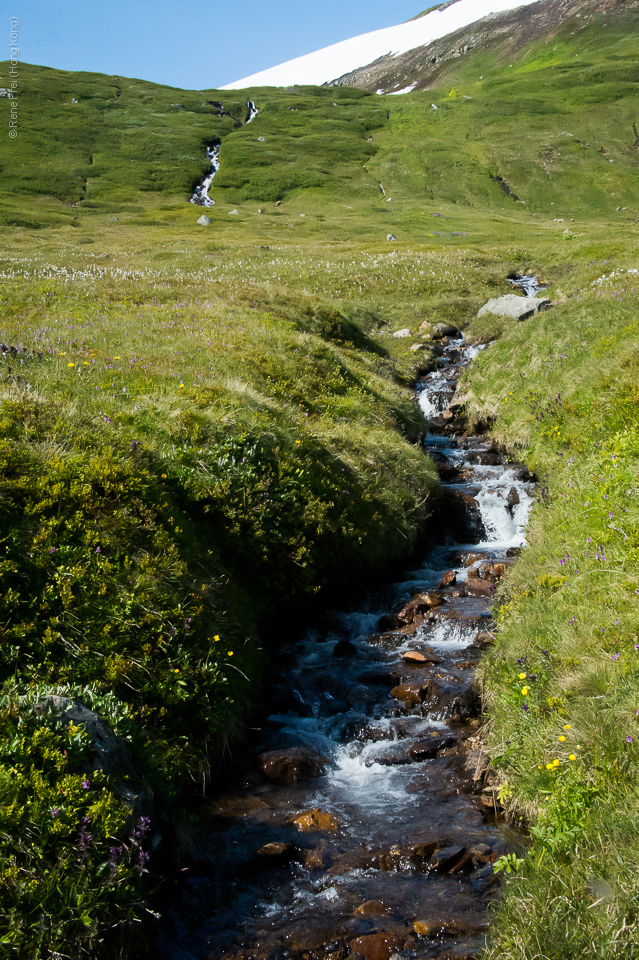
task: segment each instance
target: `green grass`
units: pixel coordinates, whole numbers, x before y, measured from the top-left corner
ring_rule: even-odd
[[[454,61],[440,85],[426,93],[387,98],[344,88],[188,92],[138,81],[20,66],[20,136],[1,145],[0,340],[17,349],[0,361],[1,648],[5,749],[0,768],[5,809],[0,854],[3,941],[17,958],[64,953],[113,956],[131,923],[145,914],[137,847],[117,780],[86,778],[88,747],[79,734],[33,716],[32,705],[51,691],[79,697],[130,741],[140,781],[150,786],[164,815],[179,817],[182,793],[207,786],[212,756],[227,745],[240,750],[243,726],[259,698],[265,651],[319,603],[350,595],[410,553],[427,526],[439,483],[417,440],[425,426],[410,387],[434,363],[431,351],[411,352],[423,320],[454,322],[472,343],[501,338],[481,354],[464,386],[471,418],[494,419],[494,435],[544,477],[526,548],[501,598],[499,643],[483,669],[493,754],[502,771],[504,802],[540,831],[520,872],[507,878],[488,957],[632,956],[636,893],[636,638],[637,461],[635,273],[595,283],[603,274],[637,267],[638,153],[630,145],[637,104],[633,37],[617,23],[586,29],[526,48],[507,61],[497,46]],[[524,324],[475,315],[487,298],[506,292],[511,270],[535,271],[548,280],[555,309]],[[212,185],[211,227],[200,227],[189,194],[207,171],[205,146],[221,141],[221,168]],[[91,816],[96,841],[80,872],[72,869],[84,816]],[[536,677],[525,699],[515,681],[522,656]],[[586,556],[585,537],[605,549],[606,563]],[[110,847],[125,845],[118,873],[109,868]],[[62,789],[69,797],[62,820],[50,813]],[[524,204],[507,197],[495,177],[502,177]],[[408,325],[413,339],[397,341],[389,334]],[[261,111],[246,127],[248,97]],[[115,911],[122,923],[101,945]]]

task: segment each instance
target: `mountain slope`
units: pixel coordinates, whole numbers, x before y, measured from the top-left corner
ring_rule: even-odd
[[[413,49],[422,46],[490,15],[517,7],[529,6],[538,0],[523,0],[523,3],[511,0],[455,0],[418,18],[399,25],[358,36],[231,83],[221,89],[243,89],[250,86],[286,86],[296,84],[324,84],[386,56],[396,57]]]
[[[478,57],[489,56],[494,63],[497,58],[502,58],[504,68],[510,69],[512,58],[538,40],[548,43],[559,34],[573,36],[597,23],[604,26],[623,21],[629,37],[639,30],[639,4],[631,0],[542,0],[531,6],[518,7],[463,26],[447,35],[400,54],[388,54],[336,79],[331,85],[356,87],[382,93],[402,93],[427,89],[464,78],[476,79],[487,71]],[[546,58],[546,66],[558,67],[567,63],[565,56],[558,52],[557,57]],[[458,61],[463,57],[472,62],[471,73],[466,76]]]

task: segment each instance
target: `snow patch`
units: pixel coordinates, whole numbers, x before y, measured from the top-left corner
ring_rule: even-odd
[[[397,56],[430,43],[490,15],[529,5],[540,0],[458,0],[443,10],[435,10],[417,19],[391,27],[370,32],[338,43],[239,80],[225,86],[220,89],[241,89],[251,86],[288,86],[298,84],[320,85],[331,81],[387,55]]]

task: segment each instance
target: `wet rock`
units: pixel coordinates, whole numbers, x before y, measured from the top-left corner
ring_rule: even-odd
[[[396,686],[390,693],[395,699],[399,700],[409,707],[422,702],[426,687],[420,683],[411,682]]]
[[[417,599],[413,599],[407,603],[397,615],[399,620],[404,624],[408,624],[412,623],[415,617],[420,611],[428,609],[429,605]]]
[[[471,883],[472,889],[477,892],[482,892],[494,885],[498,882],[498,876],[494,874],[494,869],[492,863],[490,863],[480,869],[472,876]]]
[[[511,547],[506,550],[506,557],[516,557],[520,555],[521,549],[520,547]]]
[[[520,297],[514,294],[509,294],[501,297],[490,299],[478,312],[478,317],[491,313],[496,315],[507,316],[520,321],[529,319],[542,310],[548,309],[551,305],[549,298]]]
[[[332,656],[336,658],[351,658],[357,655],[358,651],[357,647],[353,643],[343,638],[342,640],[338,641],[333,649]]]
[[[434,852],[428,862],[430,868],[442,872],[448,872],[461,858],[465,854],[466,850],[465,846],[451,845],[439,849]]]
[[[388,932],[381,932],[373,934],[361,936],[349,942],[350,949],[352,953],[367,960],[389,960],[391,955],[403,949],[404,944],[404,940],[392,933]]]
[[[481,843],[477,843],[472,846],[469,851],[473,860],[478,863],[488,863],[493,857],[493,852],[492,847],[487,844]]]
[[[456,743],[456,738],[448,735],[431,737],[426,740],[419,741],[411,746],[409,750],[409,755],[413,761],[418,762],[434,758],[439,750],[452,746]]]
[[[463,720],[475,713],[478,703],[478,697],[473,678],[458,679],[450,677],[434,677],[429,680],[425,690],[421,691],[421,697],[430,710],[436,710],[444,713],[450,717],[456,714]],[[412,686],[408,684],[404,686]]]
[[[368,900],[355,909],[354,915],[362,917],[367,917],[387,915],[391,912],[383,903],[377,900]]]
[[[281,842],[273,842],[265,845],[257,851],[258,856],[275,860],[282,861],[289,860],[295,852],[294,845]]]
[[[402,624],[397,615],[391,614],[385,614],[378,620],[377,629],[383,632],[395,630],[399,628]]]
[[[317,809],[313,809],[302,814],[293,819],[293,823],[301,832],[334,831],[339,828],[339,823],[333,814]]]
[[[301,747],[284,750],[276,750],[262,753],[259,758],[260,769],[270,779],[280,783],[289,784],[302,780],[321,777],[325,774],[326,758],[314,752]]]
[[[506,498],[508,509],[511,515],[513,515],[514,507],[520,503],[520,496],[517,488],[513,486],[509,491]]]
[[[496,450],[489,450],[485,451],[475,451],[467,455],[467,462],[472,464],[495,466],[501,465],[502,461],[501,455]]]
[[[441,606],[446,602],[444,598],[435,593],[427,592],[419,592],[413,596],[413,601],[421,605],[425,608],[432,609]]]
[[[479,579],[479,571],[477,568],[473,568],[468,570],[468,572],[467,576],[468,580],[475,579]]]
[[[403,659],[407,664],[417,666],[423,665],[427,666],[431,664],[443,663],[442,659],[432,654],[425,654],[419,651],[410,650],[403,653]]]
[[[460,472],[458,468],[451,464],[443,463],[436,463],[436,469],[441,481],[445,483],[452,483],[459,479],[460,475]]]
[[[466,583],[464,592],[466,596],[477,596],[492,597],[495,591],[495,587],[494,584],[485,579],[477,578],[469,578]]]
[[[442,513],[446,523],[455,539],[461,542],[486,539],[487,535],[478,502],[470,495],[460,490],[454,489],[443,489],[442,494]]]
[[[479,553],[466,552],[459,555],[459,559],[464,566],[468,568],[473,564],[478,561],[484,559],[485,554]]]
[[[440,584],[440,588],[444,588],[449,587],[457,583],[457,578],[455,570],[448,570],[443,576]]]

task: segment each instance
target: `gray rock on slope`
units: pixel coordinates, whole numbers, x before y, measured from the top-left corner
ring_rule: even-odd
[[[508,316],[521,321],[528,319],[542,310],[548,309],[551,305],[550,299],[546,298],[521,297],[514,294],[510,294],[491,299],[478,311],[478,318],[490,313],[504,316]]]
[[[199,225],[206,226],[210,225],[211,221],[211,219],[205,215],[204,214],[198,218],[197,223]]]

